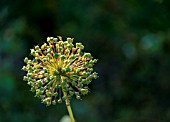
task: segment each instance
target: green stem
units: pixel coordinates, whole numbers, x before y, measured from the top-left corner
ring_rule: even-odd
[[[75,122],[74,118],[70,104],[70,102],[68,98],[67,97],[65,101],[66,103],[67,108],[70,118],[71,122]],[[64,96],[66,96],[66,92],[62,92],[64,93]]]
[[[70,105],[70,101],[67,97],[67,93],[63,91],[63,87],[62,90],[65,97],[66,95],[66,100],[65,101],[67,108],[70,118],[71,122],[75,122],[72,110]],[[63,79],[63,77],[60,78]]]
[[[70,105],[67,105],[67,109],[71,120],[71,122],[75,122],[72,111]]]

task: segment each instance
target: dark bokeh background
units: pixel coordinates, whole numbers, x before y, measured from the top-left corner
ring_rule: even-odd
[[[91,54],[100,61],[95,65],[95,69],[99,74],[99,78],[90,84],[91,93],[80,101],[73,99],[71,104],[77,122],[170,122],[170,0],[26,0],[0,0],[0,122],[58,122],[67,112],[65,104],[48,107],[41,103],[39,99],[34,98],[34,93],[30,92],[29,87],[22,79],[24,72],[20,70],[24,64],[23,59],[29,55],[29,49],[38,44],[42,44],[46,39],[47,36],[55,36],[59,35],[65,37],[74,37],[76,42],[82,42],[85,46],[85,51],[93,53]]]

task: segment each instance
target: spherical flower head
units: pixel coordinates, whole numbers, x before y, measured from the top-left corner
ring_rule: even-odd
[[[87,53],[83,52],[84,46],[80,43],[76,43],[75,47],[73,43],[73,38],[69,38],[68,37],[66,41],[63,41],[61,37],[55,38],[51,37],[47,37],[47,42],[40,46],[35,46],[33,50],[32,48],[30,53],[33,57],[32,61],[26,57],[23,61],[27,64],[22,69],[27,72],[26,76],[24,76],[23,80],[27,81],[27,84],[31,86],[31,92],[35,92],[35,96],[40,98],[41,99],[43,103],[47,104],[47,106],[51,105],[52,104],[61,103],[64,99],[68,105],[71,98],[74,96],[78,99],[81,99],[81,96],[84,95],[88,94],[89,92],[88,84],[93,80],[91,79],[95,79],[98,77],[96,72],[93,72],[93,66],[97,61],[97,59],[93,59],[93,58],[90,53]]]

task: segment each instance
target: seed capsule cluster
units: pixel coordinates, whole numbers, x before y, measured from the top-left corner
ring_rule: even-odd
[[[52,104],[55,105],[58,101],[58,103],[62,103],[62,101],[68,101],[65,103],[69,104],[71,97],[75,95],[77,99],[81,99],[81,96],[84,95],[88,94],[89,90],[88,85],[92,80],[97,78],[97,73],[93,71],[93,66],[97,61],[97,59],[93,59],[93,58],[90,53],[85,53],[83,52],[84,46],[80,43],[76,43],[75,47],[73,43],[73,38],[69,38],[68,37],[66,41],[63,41],[61,37],[58,38],[48,37],[47,42],[40,46],[35,46],[33,50],[32,48],[30,54],[34,57],[33,60],[29,59],[26,57],[23,61],[27,64],[22,69],[27,72],[26,76],[23,77],[23,80],[27,81],[28,85],[32,86],[31,87],[31,92],[35,92],[35,96],[40,98],[44,104],[45,103],[48,106]]]

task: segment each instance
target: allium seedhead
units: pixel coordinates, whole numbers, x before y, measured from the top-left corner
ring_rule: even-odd
[[[24,76],[23,80],[28,82],[26,83],[31,86],[31,92],[35,92],[35,96],[40,98],[44,104],[45,103],[48,106],[52,104],[55,106],[56,102],[60,103],[64,100],[66,100],[68,105],[71,98],[71,97],[75,95],[77,99],[81,99],[81,96],[89,93],[89,90],[88,85],[92,80],[97,78],[97,73],[93,71],[93,66],[97,61],[97,59],[93,59],[93,58],[90,53],[83,53],[84,46],[80,43],[76,43],[76,46],[73,45],[73,38],[69,38],[68,37],[66,41],[63,41],[61,37],[55,38],[51,37],[47,37],[47,42],[40,46],[35,46],[33,50],[32,48],[30,53],[34,58],[31,60],[26,57],[24,61],[27,65],[22,68],[23,70],[27,72],[26,76]]]

